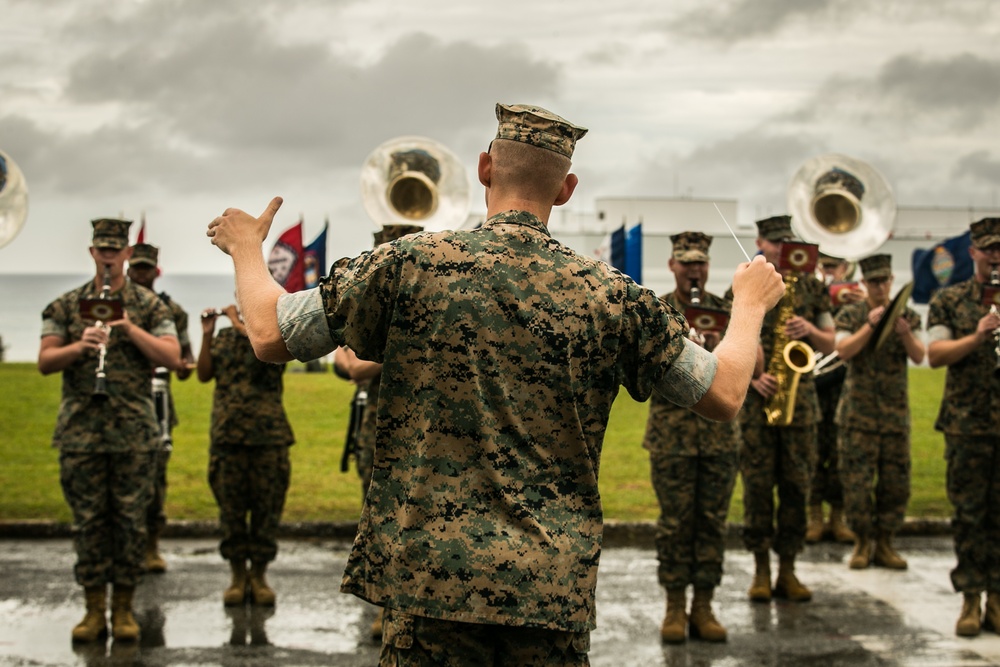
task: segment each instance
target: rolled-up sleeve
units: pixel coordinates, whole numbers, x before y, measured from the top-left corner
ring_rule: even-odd
[[[682,407],[692,407],[706,394],[714,379],[719,362],[715,356],[685,338],[683,350],[656,386],[655,390],[666,399]]]
[[[289,352],[295,358],[301,361],[309,361],[323,356],[337,348],[330,333],[319,287],[278,296],[277,313],[279,330]]]

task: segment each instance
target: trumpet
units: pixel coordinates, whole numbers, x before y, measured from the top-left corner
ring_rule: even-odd
[[[98,362],[95,379],[95,384],[92,396],[98,399],[107,399],[108,397],[106,386],[106,365],[107,343],[101,343],[99,347],[98,358]],[[106,301],[110,299],[111,283],[111,266],[106,264],[104,268],[103,283],[100,299]],[[107,333],[109,329],[103,321],[97,320],[95,325]]]

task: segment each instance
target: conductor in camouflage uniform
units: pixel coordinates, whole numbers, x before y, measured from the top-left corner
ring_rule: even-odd
[[[197,377],[202,383],[215,379],[210,432],[211,442],[208,479],[218,506],[223,537],[220,543],[220,554],[230,565],[233,580],[222,596],[225,606],[243,605],[248,587],[253,605],[274,606],[276,596],[266,579],[266,570],[278,552],[277,535],[291,474],[289,449],[295,440],[283,406],[283,375],[286,365],[261,362],[255,355],[237,307],[229,304],[223,311],[233,324],[215,334],[217,312],[210,308],[201,315],[203,338],[197,362]]]
[[[339,347],[334,356],[334,371],[341,377],[355,383],[357,387],[352,404],[352,410],[360,408],[361,412],[352,416],[350,427],[355,430],[347,436],[348,446],[352,446],[359,476],[361,480],[363,502],[370,486],[373,472],[378,401],[382,364],[361,359],[348,347]],[[374,246],[424,230],[422,226],[406,224],[383,225],[381,230],[374,233]],[[380,639],[382,631],[382,612],[381,607],[369,630],[373,639]],[[363,405],[358,398],[363,395]]]
[[[795,575],[795,560],[804,547],[806,524],[806,505],[817,457],[817,425],[821,417],[812,374],[801,374],[796,393],[792,423],[787,426],[769,425],[765,413],[766,402],[779,388],[772,361],[777,328],[781,327],[789,340],[800,340],[826,355],[834,350],[834,329],[828,290],[812,273],[798,275],[792,314],[784,323],[779,321],[780,305],[766,315],[761,332],[761,343],[767,371],[752,380],[740,418],[743,444],[740,454],[740,466],[744,490],[744,544],[755,556],[755,575],[747,595],[754,602],[769,602],[773,596],[800,602],[811,600],[812,593]],[[782,243],[794,240],[790,216],[780,215],[757,221],[757,245],[769,263],[780,265]],[[770,562],[771,549],[779,556],[779,570],[772,590]],[[775,506],[775,488],[779,502]]]
[[[762,316],[778,299],[783,288],[777,272],[760,258],[736,269],[732,315],[726,337],[712,354],[688,341],[684,320],[654,294],[603,262],[578,254],[549,236],[546,226],[552,207],[568,201],[578,181],[569,171],[574,145],[586,131],[537,106],[497,104],[497,136],[479,159],[477,173],[486,191],[487,219],[479,229],[415,234],[377,247],[335,270],[314,289],[286,294],[269,275],[260,249],[282,200],[274,198],[259,219],[232,207],[209,224],[207,235],[234,260],[239,297],[256,354],[271,361],[316,358],[345,343],[364,358],[382,363],[373,478],[340,589],[384,607],[381,665],[588,665],[589,632],[595,625],[594,595],[601,548],[602,518],[598,479],[600,453],[610,411],[620,385],[636,400],[646,401],[653,390],[714,420],[735,418],[753,371]]]
[[[904,570],[908,564],[894,549],[892,538],[903,522],[910,493],[910,415],[908,395],[908,360],[920,365],[924,357],[924,345],[916,335],[921,329],[921,318],[912,308],[904,307],[894,322],[884,322],[885,335],[875,333],[882,319],[891,315],[887,310],[893,282],[890,254],[878,254],[859,260],[867,295],[866,300],[845,306],[835,318],[837,353],[846,362],[847,372],[836,415],[840,452],[839,463],[848,522],[856,536],[854,551],[849,562],[851,569],[864,569],[871,563],[891,569]]]
[[[158,367],[154,372],[156,381],[162,382],[165,393],[165,406],[160,403],[161,399],[154,393],[161,434],[161,445],[158,450],[153,498],[147,513],[148,538],[145,559],[145,570],[151,573],[164,573],[167,566],[158,549],[159,539],[166,524],[165,499],[167,488],[167,469],[172,450],[172,430],[179,424],[170,389],[170,370]],[[132,248],[132,255],[128,263],[128,278],[134,282],[155,292],[154,283],[159,274],[158,260],[159,248],[151,244],[137,243]],[[182,366],[175,370],[178,380],[185,380],[190,376],[195,364],[188,329],[188,316],[184,309],[165,292],[159,292],[158,297],[170,310],[176,326],[181,350]]]
[[[726,519],[737,472],[739,439],[738,423],[709,420],[652,393],[643,447],[649,451],[652,482],[660,507],[655,540],[658,560],[658,580],[667,591],[667,611],[661,627],[661,638],[668,643],[684,642],[690,625],[690,637],[720,642],[726,640],[726,630],[714,616],[711,606],[712,595],[722,578]],[[684,232],[671,237],[673,249],[668,265],[675,278],[676,288],[660,299],[682,314],[692,303],[692,286],[700,291],[698,306],[723,312],[728,310],[725,299],[704,291],[709,271],[709,248],[713,237],[697,232]],[[702,331],[692,330],[692,338],[710,352],[719,344],[721,334],[714,326]],[[692,585],[694,592],[689,616],[686,611],[686,589]]]
[[[992,306],[997,304],[990,278],[1000,269],[1000,218],[984,218],[972,224],[970,254],[975,266],[975,275],[966,281],[940,289],[931,298],[928,319],[928,359],[932,367],[948,366],[944,393],[935,428],[945,434],[948,497],[954,508],[953,527],[957,564],[950,574],[953,587],[965,597],[955,632],[961,636],[976,636],[983,627],[1000,633],[1000,374],[996,371],[998,364],[997,330],[1000,325],[1000,317]],[[987,597],[984,621],[982,610],[982,594],[985,590]]]
[[[92,221],[93,237],[90,253],[95,265],[95,278],[57,298],[44,309],[38,365],[41,374],[62,372],[62,398],[52,443],[60,450],[60,479],[64,496],[73,513],[73,534],[76,553],[75,579],[84,589],[87,612],[72,632],[73,641],[90,642],[106,637],[107,586],[112,585],[112,636],[119,641],[134,641],[140,632],[132,611],[133,588],[140,582],[147,533],[145,515],[151,498],[159,433],[149,380],[154,366],[177,368],[180,364],[180,350],[172,314],[153,292],[125,279],[124,264],[132,252],[128,244],[129,220],[99,219]],[[115,317],[113,309],[104,304],[87,306],[87,299],[101,299],[106,284],[109,304],[121,303],[122,318],[102,323],[95,316]],[[105,393],[96,392],[102,347],[104,352]]]

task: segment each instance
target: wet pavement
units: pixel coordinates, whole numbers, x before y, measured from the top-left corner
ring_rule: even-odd
[[[815,592],[812,603],[750,603],[745,596],[753,573],[753,558],[735,544],[727,553],[724,579],[713,604],[717,615],[729,632],[729,642],[715,645],[693,640],[678,646],[661,645],[658,634],[666,599],[656,583],[656,556],[650,548],[610,547],[603,550],[598,591],[598,627],[592,634],[591,664],[597,667],[662,665],[679,667],[780,666],[906,666],[977,667],[1000,664],[1000,636],[989,631],[971,640],[953,635],[962,599],[951,590],[948,574],[955,561],[950,537],[900,537],[897,546],[911,566],[906,572],[848,570],[849,545],[825,544],[809,546],[799,562],[799,577]],[[162,546],[170,568],[166,574],[148,576],[136,593],[135,606],[142,629],[141,642],[131,645],[103,644],[73,648],[69,630],[82,618],[82,594],[71,578],[74,557],[69,539],[0,539],[0,665],[199,665],[245,666],[377,665],[378,649],[367,637],[376,609],[337,590],[349,544],[342,540],[285,540],[268,576],[279,597],[275,609],[250,608],[225,609],[220,594],[228,582],[228,570],[218,554],[215,539],[167,539]]]

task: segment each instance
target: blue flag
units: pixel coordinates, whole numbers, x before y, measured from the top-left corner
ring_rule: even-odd
[[[928,250],[918,249],[913,251],[911,262],[914,286],[912,296],[915,303],[926,304],[937,289],[967,280],[973,275],[974,266],[968,250],[971,244],[971,235],[968,231],[961,235],[947,239]]]
[[[320,279],[325,276],[327,235],[329,223],[327,220],[320,234],[308,245],[303,248],[304,283],[306,289],[316,287]]]
[[[642,283],[642,224],[640,223],[627,230],[625,235],[624,262],[624,266],[620,267],[623,273],[629,276],[637,283]]]

